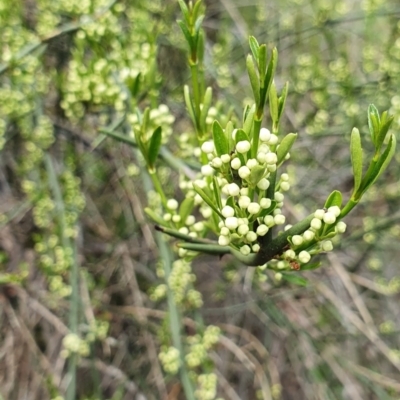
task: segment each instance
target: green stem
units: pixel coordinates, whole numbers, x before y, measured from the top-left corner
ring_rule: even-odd
[[[149,172],[149,174],[154,186],[154,188],[159,195],[160,195],[161,201],[164,207],[166,207],[167,201],[167,199],[163,190],[157,174],[157,171],[153,172]]]
[[[260,119],[258,117],[254,118],[253,133],[253,137],[251,153],[252,158],[255,158],[257,155],[259,140],[259,135],[261,127],[262,121],[262,115]]]

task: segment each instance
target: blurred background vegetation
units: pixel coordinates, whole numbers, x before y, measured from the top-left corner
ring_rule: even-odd
[[[185,399],[179,378],[164,371],[158,358],[160,346],[170,339],[166,301],[153,293],[164,282],[160,267],[160,240],[143,211],[155,198],[137,149],[108,137],[107,133],[130,138],[138,120],[138,111],[150,106],[151,130],[162,125],[164,143],[172,158],[185,157],[185,143],[192,130],[183,102],[183,87],[189,76],[185,44],[176,20],[181,15],[176,1],[34,0],[0,1],[0,398],[5,399]],[[182,316],[182,336],[193,337],[200,321],[221,327],[222,338],[209,354],[209,367],[218,376],[218,397],[226,399],[400,399],[400,272],[399,267],[400,211],[399,154],[347,222],[348,231],[332,253],[322,257],[323,267],[318,271],[297,273],[308,280],[308,286],[284,284],[228,258],[199,257],[193,262],[197,290],[202,294],[203,306]],[[277,86],[291,82],[282,131],[300,132],[287,171],[293,179],[287,212],[294,221],[321,206],[333,188],[349,194],[352,186],[348,136],[355,125],[368,144],[367,109],[370,102],[396,116],[393,130],[397,136],[400,125],[400,9],[397,1],[303,0],[269,1],[207,0],[204,27],[206,35],[205,76],[214,91],[213,119],[238,114],[252,93],[245,69],[249,34],[279,51]],[[180,199],[179,174],[161,159],[157,171],[168,195]]]

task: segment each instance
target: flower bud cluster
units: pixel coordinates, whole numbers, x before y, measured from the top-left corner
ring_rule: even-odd
[[[71,354],[78,354],[84,357],[88,356],[90,352],[90,348],[88,342],[80,337],[74,333],[69,333],[62,339],[63,348],[61,354],[64,358],[68,358]]]
[[[197,378],[197,388],[195,394],[197,399],[208,400],[214,400],[217,393],[217,375],[213,373],[208,373],[206,374],[200,374]]]
[[[179,350],[177,348],[170,346],[171,347],[166,347],[164,346],[161,350],[159,354],[159,358],[161,362],[163,369],[168,373],[172,375],[176,375],[178,373],[181,363]]]
[[[182,305],[184,303],[193,308],[198,308],[202,306],[203,302],[200,293],[192,288],[192,284],[195,282],[196,278],[192,272],[190,263],[181,259],[174,261],[172,266],[172,270],[168,279],[169,288],[170,287],[174,297],[175,301],[178,305]]]

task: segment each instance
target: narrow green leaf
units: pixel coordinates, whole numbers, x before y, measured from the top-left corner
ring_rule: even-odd
[[[259,48],[260,47],[258,42],[254,36],[250,36],[249,39],[249,45],[254,58],[258,66],[258,62]]]
[[[148,131],[148,128],[150,120],[150,108],[148,107],[146,107],[143,114],[141,124],[141,133],[144,134]]]
[[[213,190],[215,201],[218,207],[218,209],[222,209],[222,205],[220,188],[216,177],[214,175],[213,177]]]
[[[178,243],[177,246],[184,249],[213,255],[222,255],[230,253],[231,251],[229,246],[221,246],[217,244],[213,245],[194,243]]]
[[[191,34],[186,25],[183,21],[179,20],[177,22],[180,27],[191,50],[193,49],[193,40]]]
[[[233,123],[230,121],[228,121],[228,122],[225,129],[225,134],[228,140],[228,155],[230,152],[235,146],[234,139],[233,141],[232,135],[234,128]]]
[[[211,87],[207,87],[207,88],[204,95],[203,104],[200,115],[200,119],[203,132],[204,131],[206,130],[206,119],[211,105],[212,99],[212,89]]]
[[[259,71],[261,77],[262,76],[265,74],[267,66],[267,49],[265,44],[264,44],[259,47],[258,67]],[[262,81],[261,81],[261,87],[265,87],[263,86],[264,82]]]
[[[181,9],[181,11],[185,19],[187,25],[191,24],[190,23],[190,15],[189,10],[186,4],[183,0],[178,0],[179,5]]]
[[[289,84],[290,83],[286,82],[282,91],[281,95],[279,99],[278,112],[278,120],[280,120],[282,116],[285,106],[289,88]]]
[[[162,130],[161,125],[154,130],[154,131],[150,140],[150,144],[149,144],[147,161],[148,163],[148,167],[150,172],[154,172],[155,170],[155,163],[158,156],[161,145],[162,139]]]
[[[336,190],[334,190],[328,197],[325,203],[324,208],[328,208],[332,206],[338,206],[340,209],[342,202],[342,195],[340,191]]]
[[[212,128],[213,134],[213,138],[216,151],[218,156],[220,156],[223,154],[228,154],[229,150],[228,141],[223,130],[218,121],[214,121]]]
[[[206,203],[208,205],[223,219],[225,219],[224,218],[220,211],[216,206],[215,202],[198,186],[195,184],[193,184],[193,187],[197,194],[198,193]]]
[[[379,134],[376,141],[376,147],[377,151],[380,151],[381,147],[384,142],[385,138],[392,123],[394,118],[394,116],[387,117],[387,113],[386,112],[382,115],[381,120],[380,129]]]
[[[274,77],[275,72],[277,64],[278,56],[277,50],[278,49],[274,48],[271,55],[266,74],[265,73],[264,82],[260,86],[264,88],[264,92],[263,97],[261,100],[263,102],[262,106],[263,106],[266,100],[267,96],[269,92],[270,86]]]
[[[296,275],[292,273],[286,272],[282,272],[282,278],[286,281],[293,284],[301,286],[307,286],[308,284],[308,280],[303,277]]]
[[[396,146],[396,139],[393,133],[390,137],[389,142],[384,152],[379,159],[375,168],[372,174],[372,179],[371,181],[365,189],[365,190],[373,184],[386,169],[393,156],[395,152]]]
[[[185,222],[187,218],[191,213],[193,209],[194,205],[194,198],[192,197],[186,197],[181,204],[179,210],[179,216],[180,214],[182,224],[185,224]]]
[[[354,188],[353,192],[355,193],[359,188],[361,184],[362,178],[363,156],[360,133],[357,128],[353,128],[351,135],[350,147],[351,157],[351,161],[353,169],[354,181]]]
[[[204,31],[202,30],[201,29],[199,33],[197,36],[197,45],[196,43],[197,49],[197,59],[200,64],[202,64],[204,59],[204,52],[205,48],[204,43]]]
[[[315,263],[308,263],[304,265],[301,265],[301,271],[308,270],[312,270],[316,269],[320,267],[322,263],[321,262],[317,262]]]
[[[273,81],[270,88],[269,95],[269,106],[271,118],[274,124],[278,124],[277,123],[279,119],[279,113],[278,106],[279,108],[278,100],[279,102],[276,87],[274,81]]]
[[[256,105],[258,106],[260,101],[260,84],[254,64],[253,58],[249,55],[248,54],[246,61],[246,65],[254,97]]]
[[[288,133],[282,140],[277,149],[276,154],[277,152],[278,161],[277,166],[281,165],[283,162],[286,156],[289,152],[294,143],[297,138],[297,133]]]
[[[247,115],[243,126],[243,130],[245,131],[248,136],[250,136],[251,128],[252,130],[254,120],[254,116],[256,108],[254,104],[250,109]],[[245,139],[240,139],[243,140]]]
[[[379,113],[376,107],[372,104],[370,104],[368,110],[368,123],[372,141],[375,145],[376,147],[376,141],[379,134],[380,120]]]
[[[156,213],[150,208],[146,207],[144,210],[145,212],[153,221],[162,226],[164,226],[166,225],[166,221],[164,221],[162,217]]]
[[[202,4],[201,0],[197,0],[193,7],[192,13],[194,21],[195,19],[196,21],[199,15],[200,15],[201,9],[201,4]]]
[[[184,97],[187,109],[194,125],[196,128],[197,130],[197,123],[193,105],[192,100],[190,96],[189,87],[186,85],[184,85]]]

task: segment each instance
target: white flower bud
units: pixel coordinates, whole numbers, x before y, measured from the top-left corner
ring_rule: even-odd
[[[289,175],[287,173],[283,173],[281,176],[281,180],[285,182],[288,182],[289,180]]]
[[[275,208],[273,212],[273,216],[274,215],[282,214],[282,210],[279,208]]]
[[[292,237],[292,241],[293,245],[298,246],[302,244],[303,242],[303,237],[300,235],[295,235]]]
[[[269,229],[265,224],[261,224],[257,227],[256,233],[260,236],[264,236],[269,230]]]
[[[257,183],[257,187],[262,190],[266,190],[270,186],[270,182],[265,178],[263,178]]]
[[[258,152],[262,152],[266,154],[270,152],[270,149],[268,145],[264,143],[263,143],[259,144]]]
[[[206,219],[210,218],[212,214],[212,210],[211,207],[208,206],[200,208],[200,212],[202,215],[204,219]]]
[[[244,196],[248,196],[249,190],[247,187],[242,187],[240,190],[240,194]]]
[[[225,164],[230,162],[231,158],[229,154],[223,154],[222,156],[221,154],[221,158],[220,156],[222,162]]]
[[[282,214],[277,214],[279,215],[275,215],[274,220],[275,224],[278,225],[283,225],[285,223],[285,219],[286,219],[284,215]]]
[[[177,223],[181,221],[181,216],[179,215],[173,215],[172,217],[172,221],[175,223]]]
[[[214,150],[214,143],[211,141],[207,141],[202,144],[201,149],[204,153],[208,154],[213,152]]]
[[[218,239],[218,244],[221,246],[225,246],[229,245],[230,241],[229,237],[224,235],[220,235]]]
[[[315,233],[314,232],[310,230],[306,230],[303,234],[303,237],[305,241],[310,241],[314,239],[315,235]]]
[[[214,154],[210,154],[212,153],[208,154],[207,155],[207,159],[210,161],[212,161],[214,158],[215,157]]]
[[[224,185],[221,189],[221,192],[224,194],[229,196],[229,184]]]
[[[268,172],[270,172],[271,173],[276,171],[277,167],[277,165],[275,164],[268,164],[267,167]]]
[[[235,170],[238,170],[241,166],[241,162],[239,158],[234,158],[231,162],[231,168]]]
[[[257,234],[253,231],[249,231],[246,235],[246,240],[250,242],[253,242],[257,240]]]
[[[230,196],[238,196],[240,192],[240,190],[239,186],[235,183],[232,183],[228,185],[228,192]]]
[[[173,216],[169,213],[165,213],[163,216],[163,220],[167,222],[171,221],[172,217]]]
[[[198,194],[196,193],[194,197],[194,201],[195,205],[199,205],[199,204],[203,203],[203,201],[202,197]]]
[[[285,251],[285,257],[292,259],[295,259],[296,258],[296,254],[292,249],[288,249],[290,250]]]
[[[277,157],[276,153],[271,152],[267,154],[266,153],[266,158],[265,162],[268,164],[273,165],[271,164],[276,164],[278,160]]]
[[[250,170],[254,168],[254,167],[258,165],[258,163],[256,159],[249,159],[246,164],[246,165]]]
[[[287,182],[281,182],[280,187],[281,190],[284,191],[288,191],[290,188],[290,184]]]
[[[319,219],[322,220],[325,214],[325,211],[322,209],[317,209],[314,213],[314,217]]]
[[[336,226],[336,231],[339,233],[344,233],[346,230],[346,223],[342,222],[344,221],[339,221]]]
[[[275,192],[275,196],[274,196],[276,201],[279,202],[283,202],[284,200],[284,196],[283,194],[279,192]]]
[[[201,154],[201,149],[199,147],[195,147],[197,148],[194,148],[193,152],[195,157],[198,158],[200,158]]]
[[[261,128],[260,131],[259,137],[261,141],[265,142],[269,142],[271,135],[270,131],[266,128]]]
[[[230,230],[226,227],[224,227],[226,226],[222,227],[220,231],[220,235],[228,236],[230,234]]]
[[[170,199],[168,200],[166,205],[169,210],[177,210],[177,209],[179,205],[178,201],[174,199]]]
[[[201,222],[198,222],[193,225],[193,229],[197,232],[202,232],[200,231],[204,230],[204,223],[200,221]]]
[[[193,215],[189,215],[186,219],[185,221],[185,225],[190,226],[194,224],[195,222],[195,217]]]
[[[264,217],[264,221],[265,225],[270,228],[275,225],[274,217],[272,215],[268,215]]]
[[[308,263],[310,261],[311,257],[311,255],[306,251],[301,251],[298,256],[300,262],[303,263]]]
[[[291,224],[287,224],[286,226],[285,224],[284,231],[290,230],[288,229],[292,228],[292,225]]]
[[[240,208],[246,209],[249,205],[251,201],[251,199],[247,196],[240,196],[238,202]]]
[[[313,228],[315,230],[319,230],[321,228],[322,224],[321,220],[317,218],[313,218],[310,224],[311,228]]]
[[[328,211],[328,212],[325,213],[323,219],[326,224],[332,224],[336,222],[336,218],[334,214]]]
[[[238,172],[239,176],[243,179],[247,179],[245,178],[249,177],[250,173],[250,169],[246,166],[243,166],[239,168]]]
[[[179,230],[179,232],[183,234],[188,235],[189,231],[190,230],[186,227],[181,227]]]
[[[221,158],[217,157],[213,158],[211,162],[211,166],[214,168],[220,168],[222,165],[223,164]]]
[[[226,224],[222,221],[221,220],[218,224],[218,226],[221,230],[225,225]]]
[[[238,234],[242,235],[242,236],[247,234],[249,231],[249,226],[245,224],[241,224],[239,225],[237,230]]]
[[[250,149],[251,146],[249,141],[245,140],[243,141],[239,141],[236,145],[236,150],[237,152],[242,154],[247,153]]]
[[[262,164],[265,163],[266,159],[266,153],[262,152],[258,152],[257,157],[256,157],[258,162]]]
[[[234,209],[230,206],[224,206],[221,211],[222,215],[226,218],[231,217],[233,217],[235,213],[234,214]]]
[[[322,250],[328,252],[333,250],[333,245],[331,241],[327,240],[327,241],[322,242],[321,246]]]
[[[282,273],[278,272],[279,273],[275,273],[274,277],[277,282],[280,282],[281,281],[283,276]]]
[[[260,245],[257,243],[253,245],[252,248],[253,252],[258,253],[260,249]]]
[[[228,217],[227,219],[226,217],[225,223],[226,227],[230,229],[231,230],[235,230],[238,226],[238,219],[235,217]]]
[[[250,254],[251,249],[250,248],[248,245],[245,245],[240,248],[240,252],[244,255],[246,255]]]
[[[271,199],[267,198],[263,198],[259,201],[261,208],[266,209],[270,207],[271,205]]]
[[[201,168],[201,173],[205,176],[212,176],[214,173],[214,169],[209,165],[203,165]]]
[[[271,145],[276,145],[278,142],[278,138],[275,134],[271,134],[271,136],[268,142]]]
[[[248,205],[247,210],[250,214],[257,214],[260,210],[261,208],[259,204],[255,202],[252,202]]]
[[[328,212],[329,212],[335,215],[335,217],[339,217],[339,216],[341,212],[339,207],[337,206],[332,206],[328,208]]]

